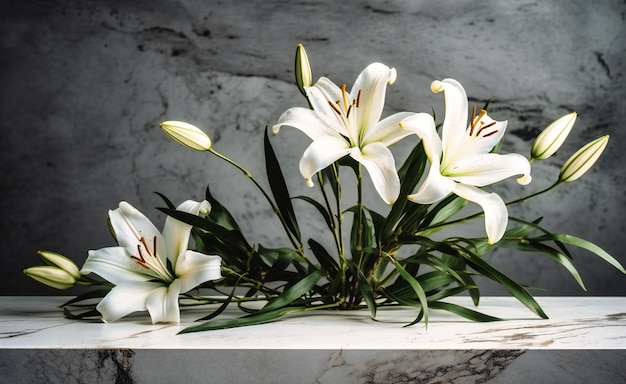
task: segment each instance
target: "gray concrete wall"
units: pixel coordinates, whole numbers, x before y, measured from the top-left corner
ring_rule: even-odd
[[[254,242],[282,244],[267,206],[234,169],[214,158],[178,146],[163,134],[157,124],[169,118],[190,121],[209,131],[219,152],[232,156],[262,178],[262,137],[264,126],[273,124],[284,109],[304,103],[293,83],[293,55],[297,42],[306,45],[316,78],[322,75],[350,84],[362,68],[376,60],[397,68],[399,81],[389,88],[386,114],[402,110],[426,111],[443,108],[442,96],[430,94],[429,85],[433,79],[451,77],[460,80],[476,105],[492,97],[491,116],[510,123],[504,150],[528,153],[532,136],[556,117],[573,110],[580,114],[574,132],[558,155],[533,167],[534,181],[525,191],[533,191],[552,183],[565,159],[588,140],[607,133],[611,135],[609,146],[598,166],[582,179],[512,211],[530,220],[543,215],[546,228],[581,236],[596,242],[625,263],[624,244],[626,186],[625,73],[626,6],[620,1],[398,1],[370,0],[348,1],[121,1],[2,1],[0,8],[0,84],[3,93],[0,99],[1,239],[0,294],[57,294],[21,275],[22,268],[37,263],[37,249],[51,249],[83,262],[87,250],[112,245],[106,224],[107,211],[125,199],[161,223],[164,218],[152,208],[163,205],[153,191],[162,192],[177,202],[190,198],[201,199],[207,183],[235,214]],[[544,287],[550,295],[584,295],[564,269],[546,257],[499,251],[488,259],[527,285]],[[576,262],[591,295],[626,295],[626,277],[586,252],[574,250]],[[296,130],[286,130],[273,140],[295,193],[307,192],[297,171],[297,162],[309,140]],[[519,188],[513,180],[499,187],[505,198],[518,197]],[[315,237],[323,224],[302,217],[308,234]],[[484,294],[503,293],[487,283]],[[398,163],[407,146],[398,146]]]

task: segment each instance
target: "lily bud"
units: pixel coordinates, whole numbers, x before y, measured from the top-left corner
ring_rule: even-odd
[[[160,124],[161,128],[172,138],[179,143],[194,150],[207,151],[211,149],[212,141],[204,132],[194,125],[180,121],[167,121]]]
[[[301,93],[306,96],[306,92],[304,88],[312,85],[312,74],[308,58],[305,50],[302,44],[298,44],[295,60],[295,73],[297,85]]]
[[[533,144],[531,151],[531,159],[543,160],[548,158],[554,154],[561,146],[569,134],[576,120],[577,116],[576,111],[559,118],[546,127],[538,136]]]
[[[584,146],[571,156],[562,167],[559,177],[560,181],[565,182],[571,182],[576,180],[586,173],[596,162],[599,158],[607,145],[609,139],[609,135],[605,135],[594,140]]]
[[[28,276],[44,284],[54,288],[64,290],[73,287],[77,280],[70,274],[64,270],[53,266],[37,266],[35,267],[27,268],[22,272]]]
[[[37,251],[40,256],[47,264],[52,265],[61,269],[68,273],[76,279],[80,279],[81,277],[79,270],[77,266],[73,261],[66,257],[57,253],[52,252],[48,251]]]

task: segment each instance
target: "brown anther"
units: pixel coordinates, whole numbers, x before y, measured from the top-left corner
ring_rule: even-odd
[[[140,240],[146,250],[150,256],[154,256],[154,255],[151,251],[144,237],[143,236]],[[139,249],[139,244],[138,247]],[[155,249],[156,251],[156,248]]]
[[[484,137],[488,137],[493,135],[497,133],[498,131],[499,130],[495,130],[493,131],[488,133],[482,136]]]
[[[359,89],[356,100],[356,106],[358,109],[360,100],[361,93],[361,89]]]
[[[349,118],[350,112],[352,108],[352,106],[351,104],[348,108],[346,115],[346,118]]]
[[[341,115],[341,111],[330,101],[328,101],[329,104],[334,111],[339,115]]]
[[[496,121],[492,121],[492,122],[486,125],[481,126],[480,130],[477,132],[476,136],[478,136],[486,129],[495,125],[496,123]],[[498,131],[497,129],[496,131],[492,132],[487,135],[483,135],[483,137],[486,137],[491,135]]]

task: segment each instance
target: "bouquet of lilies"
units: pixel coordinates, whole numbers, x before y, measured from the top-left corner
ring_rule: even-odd
[[[117,246],[90,251],[82,269],[65,256],[49,251],[38,252],[47,265],[25,269],[27,275],[59,290],[78,285],[98,286],[65,303],[65,315],[72,318],[101,317],[104,322],[113,322],[133,312],[148,310],[153,323],[162,322],[180,323],[180,306],[205,304],[208,313],[202,322],[184,329],[183,333],[266,323],[291,313],[323,309],[351,310],[368,308],[373,319],[379,307],[399,305],[417,308],[414,324],[422,320],[427,324],[430,309],[445,310],[474,321],[493,321],[499,319],[445,300],[449,297],[466,293],[478,307],[481,293],[474,279],[478,276],[493,280],[541,318],[548,318],[526,288],[491,265],[484,256],[499,247],[544,254],[560,263],[585,290],[567,245],[587,249],[626,274],[619,262],[595,244],[567,234],[551,233],[540,225],[540,218],[532,221],[509,216],[507,206],[517,204],[579,178],[594,165],[607,145],[608,136],[599,137],[581,148],[564,163],[556,181],[550,187],[507,203],[488,187],[507,178],[516,177],[519,184],[531,183],[531,163],[551,157],[561,146],[575,123],[576,113],[567,114],[550,124],[535,140],[528,158],[518,153],[499,154],[508,122],[493,120],[484,108],[469,110],[465,89],[454,79],[434,80],[430,90],[444,95],[445,111],[441,124],[429,113],[400,112],[381,119],[387,86],[396,80],[396,70],[380,63],[372,63],[360,73],[350,90],[323,77],[313,84],[310,66],[303,46],[297,46],[295,66],[296,83],[309,107],[293,107],[284,112],[272,128],[274,135],[283,127],[297,128],[312,140],[299,162],[299,170],[307,185],[319,189],[315,197],[290,195],[267,129],[263,139],[269,191],[246,168],[214,149],[210,138],[200,128],[182,121],[164,121],[160,127],[177,142],[195,150],[207,152],[237,168],[256,186],[282,225],[285,247],[273,248],[249,242],[232,214],[206,188],[206,201],[186,201],[176,206],[161,194],[166,207],[158,208],[168,216],[161,232],[143,214],[125,201],[109,213],[109,225]],[[330,247],[302,235],[293,201],[309,204],[324,222],[333,240]],[[377,194],[389,206],[383,213],[364,206],[363,177],[367,174]],[[389,146],[414,134],[420,139],[398,169]],[[462,223],[484,218],[485,236],[470,239],[454,230]],[[342,195],[344,173],[355,173],[356,196]],[[242,317],[215,318],[232,304],[242,310]],[[462,214],[467,202],[478,204],[482,210],[475,214]],[[90,306],[89,310],[78,313],[71,308]]]

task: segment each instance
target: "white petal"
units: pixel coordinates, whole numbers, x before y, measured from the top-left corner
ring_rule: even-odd
[[[104,279],[116,285],[128,282],[144,282],[153,279],[155,276],[147,269],[141,266],[131,258],[126,249],[122,247],[110,247],[97,250],[90,250],[87,258],[81,270],[81,274],[95,273]]]
[[[441,175],[437,163],[431,165],[428,175],[416,193],[408,196],[411,201],[422,204],[429,204],[437,202],[443,199],[453,191],[456,185],[454,181]]]
[[[508,154],[504,155],[496,154],[483,154],[464,158],[452,167],[443,171],[444,175],[449,177],[461,183],[480,187],[494,183],[516,175],[523,175],[527,177],[530,175],[530,163],[524,156],[517,154]]]
[[[314,141],[305,151],[300,161],[299,168],[302,175],[309,186],[313,186],[311,178],[317,172],[325,168],[335,161],[346,155],[350,152],[350,147],[348,142],[343,139],[339,139],[332,137],[327,137]]]
[[[443,88],[445,101],[445,109],[444,120],[442,130],[442,139],[444,151],[449,150],[453,151],[458,147],[465,137],[466,128],[468,123],[468,101],[466,93],[462,85],[456,80],[448,78],[439,82]]]
[[[276,125],[272,128],[274,133],[278,133],[281,126],[289,126],[297,129],[301,131],[313,140],[315,140],[321,137],[330,135],[333,136],[339,136],[337,130],[328,126],[326,122],[319,118],[317,113],[310,109],[298,107],[294,107],[287,110],[281,115]]]
[[[336,92],[328,93],[328,88],[332,88],[329,84],[333,83],[329,79],[321,78],[313,87],[305,87],[308,99],[317,116],[317,118],[321,120],[329,127],[345,136],[349,136],[349,133],[341,116],[330,104],[336,105],[337,100],[335,97]],[[338,87],[333,84],[334,88],[340,89]]]
[[[437,133],[435,123],[433,118],[431,115],[424,113],[416,113],[403,120],[400,125],[405,129],[417,135],[422,141],[427,156],[431,162],[431,164],[436,164],[437,170],[439,167],[442,151],[442,143]]]
[[[374,142],[366,146],[361,150],[354,148],[350,154],[353,158],[365,166],[376,190],[383,200],[388,204],[392,204],[397,200],[400,189],[400,181],[396,170],[393,156],[390,150],[383,144],[379,142]]]
[[[156,242],[157,248],[156,253],[165,264],[166,250],[162,235],[149,219],[127,202],[121,201],[118,209],[109,212],[109,216],[119,245],[127,248],[131,254],[137,253],[137,245],[141,243],[141,239],[144,238],[146,243],[150,248],[150,252],[154,252],[154,243]]]
[[[180,323],[179,297],[180,289],[179,283],[175,280],[169,287],[159,287],[151,292],[146,299],[146,307],[150,314],[153,324],[160,323]]]
[[[165,223],[163,231],[163,235],[166,245],[167,258],[171,261],[172,265],[176,265],[178,256],[188,249],[190,233],[192,226],[168,216]],[[185,212],[196,215],[201,211],[205,211],[210,210],[210,204],[206,201],[199,202],[192,200],[187,200],[179,205],[176,209]]]
[[[218,256],[204,254],[194,251],[188,250],[180,256],[176,265],[175,270],[180,286],[180,291],[183,293],[188,291],[207,281],[221,279],[221,258]]]
[[[402,128],[399,124],[408,117],[414,115],[414,113],[406,112],[400,112],[386,118],[377,123],[374,129],[369,130],[367,136],[363,137],[362,143],[382,142],[385,146],[390,146],[396,143],[403,138],[414,133]]]
[[[106,322],[113,322],[133,312],[142,311],[146,311],[146,298],[156,289],[163,286],[158,283],[144,283],[129,283],[115,286],[100,302],[96,308],[102,315],[102,319]]]
[[[387,85],[393,83],[396,78],[396,70],[380,63],[372,63],[361,72],[357,78],[351,90],[350,98],[353,100],[359,99],[359,106],[356,110],[356,128],[360,133],[359,137],[365,137],[369,135],[369,130],[374,129],[381,116],[383,110]]]
[[[484,211],[486,231],[489,243],[493,244],[500,240],[505,232],[508,221],[508,212],[506,206],[500,197],[494,193],[489,193],[474,187],[461,184],[457,184],[454,193],[465,199],[476,203],[480,205]]]

